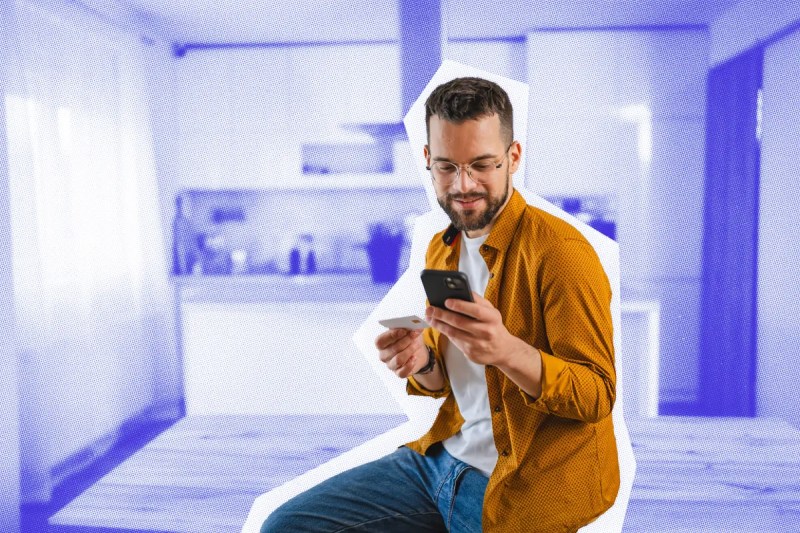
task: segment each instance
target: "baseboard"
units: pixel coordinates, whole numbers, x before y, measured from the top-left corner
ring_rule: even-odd
[[[56,487],[68,479],[91,467],[97,461],[108,454],[117,444],[128,439],[141,428],[157,422],[174,421],[180,418],[183,413],[183,408],[180,402],[170,402],[150,406],[125,420],[114,430],[96,439],[88,445],[71,454],[65,459],[51,467],[50,472],[52,486]]]
[[[46,531],[64,533],[101,533],[93,529],[77,528],[59,529],[48,525],[48,518],[54,514],[97,481],[182,417],[185,413],[182,402],[171,402],[151,406],[126,420],[119,425],[118,429],[96,440],[90,445],[72,454],[51,469],[53,480],[53,490],[47,501],[23,502],[20,508],[21,522],[21,533],[40,533]],[[117,531],[113,533],[135,533]]]

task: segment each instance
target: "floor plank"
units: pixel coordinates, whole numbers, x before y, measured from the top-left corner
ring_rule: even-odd
[[[50,525],[90,528],[115,528],[163,532],[202,533],[239,532],[255,497],[406,421],[406,417],[397,415],[313,416],[197,416],[182,419],[100,480],[50,519]]]
[[[124,528],[141,531],[193,533],[238,532],[255,497],[405,421],[405,417],[368,416],[350,417],[334,416],[286,417],[223,416],[185,418],[148,444],[51,518],[51,524],[88,531],[99,533]],[[780,419],[662,417],[628,421],[638,466],[624,531],[628,533],[749,532],[800,531],[800,431]]]

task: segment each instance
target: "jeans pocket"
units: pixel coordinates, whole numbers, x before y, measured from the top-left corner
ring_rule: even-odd
[[[448,527],[448,531],[452,529],[452,523],[456,505],[456,500],[459,494],[459,488],[462,479],[465,474],[471,467],[464,464],[456,466],[450,485],[451,485],[450,502],[448,514],[446,519],[446,523]]]
[[[473,532],[478,533],[482,532],[482,515],[485,490],[489,479],[478,469],[469,465],[464,465],[459,470],[455,472],[452,487],[453,492],[450,510],[446,522],[450,531],[454,533],[468,533]]]

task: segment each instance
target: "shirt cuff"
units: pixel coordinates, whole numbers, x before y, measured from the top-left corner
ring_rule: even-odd
[[[560,376],[567,368],[566,362],[559,358],[539,350],[541,357],[541,393],[538,398],[534,398],[529,394],[520,388],[519,390],[523,398],[525,405],[543,412],[550,413],[558,409],[558,397]]]
[[[446,383],[442,389],[438,391],[431,391],[427,389],[420,384],[410,375],[407,379],[407,385],[406,390],[409,395],[418,395],[429,396],[435,398],[445,397],[450,391],[450,386]]]

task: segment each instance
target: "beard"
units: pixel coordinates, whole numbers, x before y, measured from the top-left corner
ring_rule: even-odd
[[[456,229],[460,231],[476,231],[482,229],[492,222],[494,218],[505,203],[509,194],[509,178],[510,174],[507,169],[506,173],[505,188],[502,194],[494,197],[485,192],[481,193],[455,194],[446,194],[443,198],[437,196],[438,203],[448,216]],[[484,198],[486,205],[482,212],[471,208],[460,212],[454,208],[453,202],[457,200],[464,201],[469,201],[478,199],[479,198]]]

